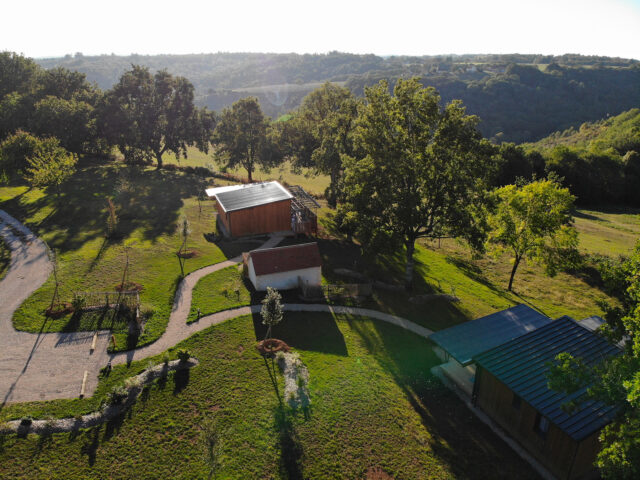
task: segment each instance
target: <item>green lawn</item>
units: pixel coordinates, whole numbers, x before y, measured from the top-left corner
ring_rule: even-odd
[[[198,320],[198,309],[200,309],[200,315],[203,316],[225,310],[251,304],[251,294],[239,271],[237,266],[231,266],[208,275],[199,281],[193,291],[191,310],[188,319],[189,323]]]
[[[525,262],[520,266],[514,285],[514,292],[507,292],[506,286],[510,269],[509,257],[474,259],[470,252],[455,242],[429,243],[425,242],[417,247],[415,255],[416,267],[414,289],[411,293],[391,291],[375,288],[373,298],[361,301],[357,305],[402,316],[433,330],[437,330],[491,313],[521,303],[526,303],[554,319],[565,314],[580,319],[603,312],[597,303],[601,300],[616,302],[597,288],[572,275],[561,273],[552,278],[545,276],[542,267]],[[372,277],[390,283],[401,284],[404,266],[404,255],[378,256],[375,262],[361,256],[359,249],[354,243],[321,237],[318,241],[323,263],[323,275],[325,283],[352,283],[357,281],[334,274],[334,269],[347,267],[366,272]],[[248,280],[243,280],[237,267],[228,267],[205,277],[195,286],[189,321],[196,321],[198,307],[202,316],[232,308],[259,303],[264,294],[256,293]],[[442,299],[432,299],[423,304],[409,301],[412,296],[431,293],[455,294],[461,301],[455,303]],[[298,291],[282,292],[285,302],[299,303]],[[331,303],[356,305],[352,299],[334,299]],[[286,239],[281,245],[310,241],[307,239]]]
[[[396,478],[537,478],[534,472],[428,372],[437,362],[426,340],[385,323],[347,316],[334,317],[324,314],[289,314],[273,334],[291,344],[300,354],[310,373],[311,408],[308,415],[281,408],[277,397],[282,396],[283,380],[278,372],[272,382],[268,363],[255,351],[255,341],[265,333],[257,321],[247,316],[208,329],[179,344],[200,360],[200,365],[181,375],[174,375],[146,390],[124,416],[103,426],[75,433],[23,438],[8,434],[0,440],[0,458],[3,478],[55,478],[64,479],[97,478],[207,478],[208,474],[199,437],[204,419],[212,418],[223,436],[221,467],[216,478],[363,478],[368,468],[378,467]],[[90,404],[71,407],[73,401],[38,403],[52,406],[51,412],[67,410],[86,411]],[[137,361],[126,372],[133,375],[145,366]],[[1,414],[20,413],[18,406],[8,405]],[[127,367],[119,366],[112,375],[121,375]]]
[[[11,257],[11,252],[7,246],[4,242],[2,238],[0,238],[0,280],[5,276],[8,269],[10,265]]]
[[[191,230],[188,247],[198,251],[197,257],[186,260],[185,273],[236,255],[246,248],[245,244],[217,246],[207,241],[203,235],[214,230],[214,208],[210,201],[204,202],[200,212],[196,196],[208,181],[193,175],[128,167],[116,164],[102,165],[86,162],[64,187],[60,199],[39,189],[29,189],[25,186],[0,187],[0,207],[25,223],[58,252],[62,301],[70,301],[75,291],[112,291],[121,280],[125,262],[124,245],[130,246],[130,280],[143,286],[141,297],[144,309],[154,312],[137,342],[138,346],[154,341],[162,334],[168,321],[176,287],[180,278],[180,268],[175,254],[182,241],[175,227],[184,214],[190,220]],[[126,323],[112,323],[110,314],[103,318],[90,315],[85,318],[67,316],[57,320],[48,320],[42,315],[52,298],[54,282],[52,277],[19,308],[14,317],[14,324],[18,329],[35,332],[44,331],[64,331],[113,327],[116,332],[117,348],[121,350],[136,344],[136,338],[128,338]],[[112,197],[117,207],[121,239],[106,241],[106,197]]]
[[[628,255],[640,238],[640,210],[636,209],[620,208],[621,209],[597,210],[579,210],[576,216],[575,225],[579,232],[580,248],[586,253],[596,253],[615,257],[619,255]]]

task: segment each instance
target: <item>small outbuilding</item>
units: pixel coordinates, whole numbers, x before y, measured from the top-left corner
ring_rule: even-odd
[[[320,206],[313,198],[299,186],[291,186],[287,189],[277,181],[272,181],[242,185],[233,185],[206,189],[207,195],[216,199],[218,213],[217,218],[218,226],[225,237],[237,237],[275,233],[283,233],[313,235],[317,233],[317,216],[315,212]]]
[[[246,274],[257,291],[266,291],[267,287],[277,288],[279,290],[285,290],[297,288],[302,284],[309,286],[321,286],[321,258],[317,242],[305,244],[256,250],[243,254]]]
[[[277,181],[241,185],[234,185],[207,189],[206,192],[209,197],[214,197],[217,201],[218,225],[226,237],[235,237],[264,234],[291,230],[291,203],[293,195]]]
[[[548,389],[548,377],[549,365],[559,353],[567,352],[591,366],[621,352],[620,348],[607,342],[605,338],[591,330],[594,325],[586,324],[584,328],[581,323],[565,316],[540,327],[530,333],[521,336],[474,357],[477,369],[473,392],[473,403],[482,410],[513,437],[532,455],[556,476],[563,479],[599,478],[593,464],[600,448],[598,437],[600,430],[614,418],[616,412],[615,408],[586,397],[587,386],[570,395]],[[574,405],[571,409],[563,408],[570,402]]]

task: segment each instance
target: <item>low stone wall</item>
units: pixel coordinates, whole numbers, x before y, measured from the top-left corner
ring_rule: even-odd
[[[196,358],[191,358],[185,362],[176,360],[158,365],[126,380],[127,397],[118,405],[106,405],[100,410],[79,417],[58,419],[34,420],[27,422],[20,420],[9,421],[0,426],[0,433],[17,433],[23,436],[30,433],[41,434],[47,434],[67,432],[85,428],[95,427],[116,417],[127,410],[134,402],[145,386],[173,371],[182,370],[196,366],[199,362]]]

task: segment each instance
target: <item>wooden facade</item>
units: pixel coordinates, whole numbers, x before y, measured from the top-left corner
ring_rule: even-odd
[[[537,410],[524,400],[516,398],[512,390],[485,369],[478,365],[476,373],[473,395],[474,403],[486,413],[550,471],[560,479],[583,479],[600,478],[594,466],[595,458],[599,450],[598,431],[578,442],[552,423],[549,423],[547,433],[542,433],[537,427],[540,415]]]
[[[273,233],[274,232],[291,231],[291,199],[280,201],[229,212],[224,212],[219,202],[217,203],[218,219],[221,221],[229,236],[235,237]]]

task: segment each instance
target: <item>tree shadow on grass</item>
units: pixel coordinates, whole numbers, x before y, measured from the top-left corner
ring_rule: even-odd
[[[320,318],[316,315],[306,315],[304,313],[286,312],[281,323],[272,328],[272,337],[282,340],[290,346],[301,350],[314,351],[343,356],[348,356],[346,344],[343,336],[334,318],[329,315],[324,315]],[[267,329],[263,324],[260,314],[253,314],[253,323],[256,340],[264,340]]]
[[[87,456],[89,465],[92,466],[95,464],[97,453],[100,443],[100,432],[103,426],[98,426],[86,431],[84,435],[83,442],[80,453]]]
[[[280,478],[292,480],[304,479],[302,464],[304,452],[292,419],[292,413],[288,411],[288,406],[280,405],[275,409],[274,416],[274,423],[279,435],[280,456],[279,463],[279,468]]]
[[[293,422],[293,412],[283,400],[280,393],[278,382],[277,367],[272,358],[263,357],[264,362],[272,384],[278,403],[277,407],[274,410],[274,427],[278,434],[278,438],[280,450],[279,467],[280,478],[289,479],[303,479],[302,465],[303,449]]]
[[[181,370],[178,370],[174,373],[173,378],[174,385],[173,394],[176,395],[186,388],[189,383],[190,379],[190,368],[185,368]]]
[[[118,231],[124,239],[140,228],[144,240],[155,240],[162,235],[173,233],[185,198],[194,197],[202,187],[202,179],[196,176],[179,172],[148,170],[113,163],[101,164],[94,162],[82,166],[75,175],[61,186],[61,195],[59,199],[49,193],[26,204],[22,195],[2,203],[2,207],[21,219],[35,218],[45,208],[51,209],[46,219],[38,218],[38,230],[48,233],[49,244],[63,252],[77,250],[86,242],[104,235],[106,227],[106,198],[113,198],[119,219]],[[107,246],[104,242],[94,262],[100,257],[102,249]]]
[[[401,330],[397,327],[374,321],[368,322],[356,319],[347,319],[348,323],[377,361],[391,376],[404,393],[411,406],[419,416],[423,425],[430,435],[430,446],[435,455],[447,464],[455,477],[470,478],[538,478],[537,474],[482,422],[477,418],[455,394],[442,385],[440,381],[429,372],[432,367],[442,363],[435,355],[426,340]]]

